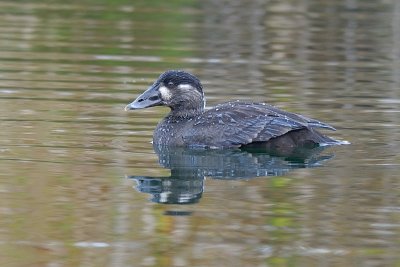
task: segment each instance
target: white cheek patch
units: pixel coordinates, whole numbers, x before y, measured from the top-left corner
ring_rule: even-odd
[[[170,90],[166,87],[165,86],[161,86],[159,89],[159,91],[163,100],[170,100],[172,96],[172,94]]]
[[[180,84],[179,86],[178,84],[178,89],[185,90],[192,90],[194,89],[192,85],[188,84]]]

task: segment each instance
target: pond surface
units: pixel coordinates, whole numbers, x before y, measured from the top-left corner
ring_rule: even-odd
[[[0,1],[0,266],[323,266],[400,266],[400,1],[327,1],[308,0],[300,1],[210,1],[86,1]],[[203,81],[209,106],[233,99],[267,102],[289,111],[303,114],[334,125],[338,131],[326,133],[335,138],[350,141],[351,145],[332,147],[319,151],[302,161],[237,151],[215,151],[208,153],[188,151],[154,151],[151,141],[154,126],[169,111],[162,107],[125,113],[123,108],[167,69],[183,69],[194,73]]]

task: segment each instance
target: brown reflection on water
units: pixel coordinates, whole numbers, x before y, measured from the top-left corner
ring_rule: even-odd
[[[107,2],[87,1],[29,3],[0,1],[0,266],[322,266],[398,266],[400,221],[398,176],[400,135],[399,131],[400,43],[400,5],[395,1],[259,1],[203,2],[187,1],[120,1]],[[195,205],[162,205],[150,202],[148,195],[137,192],[126,175],[169,177],[169,170],[161,167],[150,143],[153,127],[167,111],[164,107],[125,114],[123,107],[147,87],[165,69],[184,69],[194,72],[204,81],[209,106],[232,99],[263,101],[331,123],[339,129],[331,136],[350,141],[353,145],[329,149],[336,156],[318,168],[294,170],[282,176],[240,180],[205,179],[202,199]]]

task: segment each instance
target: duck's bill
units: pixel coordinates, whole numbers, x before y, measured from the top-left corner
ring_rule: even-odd
[[[160,86],[153,85],[142,94],[135,100],[133,102],[129,104],[125,107],[125,111],[138,109],[149,108],[147,107],[157,106],[162,104],[162,100],[158,88]]]

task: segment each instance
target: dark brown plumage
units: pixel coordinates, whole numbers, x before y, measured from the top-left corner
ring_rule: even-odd
[[[283,111],[268,104],[238,101],[225,103],[208,110],[204,110],[205,103],[202,85],[196,77],[184,71],[167,71],[161,75],[156,82],[133,102],[126,107],[127,110],[145,108],[153,106],[162,105],[170,107],[171,111],[157,126],[153,135],[153,141],[154,145],[171,146],[179,146],[209,148],[229,148],[233,147],[258,148],[292,150],[297,147],[313,147],[323,144],[337,144],[338,141],[321,134],[314,128],[323,128],[331,130],[335,130],[331,125],[297,114]]]

